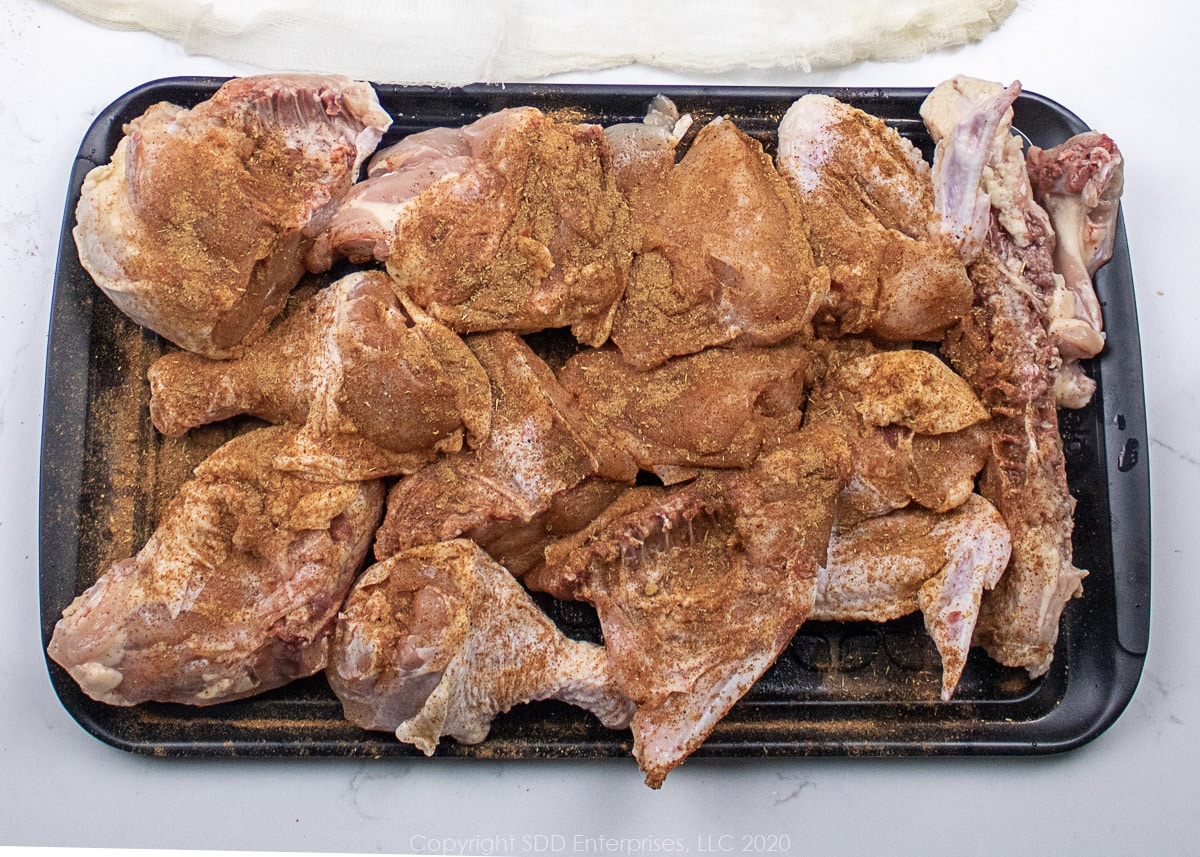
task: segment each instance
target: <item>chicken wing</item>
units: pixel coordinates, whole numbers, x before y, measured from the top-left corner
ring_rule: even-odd
[[[115,705],[131,705],[150,700],[206,705],[249,696],[325,669],[335,617],[364,559],[384,501],[380,481],[352,482],[318,480],[277,471],[271,464],[294,430],[273,426],[236,437],[203,462],[167,508],[154,534],[135,557],[118,561],[64,611],[47,650],[92,698]]]
[[[263,333],[303,274],[303,255],[391,123],[370,86],[337,76],[276,75],[233,79],[211,98],[190,110],[159,102],[129,125],[109,164],[93,169],[84,180],[74,235],[83,267],[124,313],[184,348],[213,358],[236,355],[239,344]]]

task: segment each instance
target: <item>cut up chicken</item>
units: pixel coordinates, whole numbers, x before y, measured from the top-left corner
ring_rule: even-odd
[[[491,398],[488,377],[461,338],[414,307],[404,308],[383,272],[359,272],[345,277],[307,300],[236,360],[214,361],[189,353],[168,353],[150,368],[151,414],[156,427],[166,436],[180,436],[196,426],[244,413],[278,423],[303,425],[275,465],[311,474],[361,480],[417,471],[440,453],[461,450],[465,438],[476,447],[490,431]]]
[[[544,362],[515,333],[499,332],[468,337],[468,344],[491,379],[493,406],[490,436],[477,450],[445,457],[397,483],[389,494],[386,517],[375,542],[376,557],[382,559],[412,547],[450,540],[465,534],[486,544],[490,539],[481,529],[498,522],[516,521],[526,523],[549,508],[554,497],[594,475],[632,482],[637,466],[624,454],[590,431]]]
[[[611,336],[627,362],[645,371],[673,357],[736,341],[742,344],[773,344],[806,330],[828,287],[827,273],[814,264],[804,214],[757,141],[740,131],[730,120],[717,119],[702,128],[680,163],[666,170],[672,137],[658,149],[657,159],[639,172],[645,185],[631,197],[644,236],[625,295],[617,309]]]
[[[1080,376],[1076,361],[1098,355],[1104,344],[1102,311],[1091,277],[1111,258],[1120,198],[1123,187],[1123,159],[1113,140],[1105,135],[1089,131],[1048,150],[1030,146],[1027,161],[1035,198],[1046,209],[1058,239],[1053,254],[1055,269],[1063,281],[1051,301],[1049,331],[1067,365],[1075,367],[1074,377]],[[1082,407],[1094,393],[1094,383],[1085,378],[1082,384],[1077,380],[1066,391],[1059,382],[1059,406]],[[1069,390],[1086,390],[1084,395]]]
[[[533,700],[557,699],[589,710],[607,727],[624,729],[633,713],[633,705],[616,686],[603,647],[566,638],[511,575],[469,540],[457,540],[406,550],[367,569],[355,585],[338,620],[331,662],[326,674],[350,721],[366,729],[395,731],[397,738],[432,756],[442,736],[470,744],[484,740],[496,715]]]
[[[795,433],[745,471],[711,471],[681,489],[634,488],[586,529],[546,550],[546,564],[525,577],[527,584],[560,598],[586,601],[596,606],[617,684],[639,706],[633,718],[634,752],[651,788],[660,786],[666,775],[702,743],[726,712],[774,662],[811,610],[817,590],[817,566],[826,559],[836,493],[847,478],[849,453],[837,438],[813,432]]]
[[[206,705],[246,697],[321,671],[327,664],[330,639],[337,613],[363,561],[382,510],[384,488],[379,481],[351,482],[316,480],[275,470],[271,464],[294,431],[283,426],[254,431],[228,442],[202,463],[166,509],[154,534],[135,557],[118,561],[64,611],[47,651],[92,698],[115,705],[131,705],[150,700]]]
[[[615,185],[606,137],[598,126],[557,121],[533,108],[513,108],[490,114],[461,129],[439,129],[409,138],[376,156],[369,176],[335,213],[327,235],[328,247],[314,252],[314,261],[326,262],[335,254],[385,259],[399,290],[458,333],[504,329],[524,334],[569,325],[579,341],[596,346],[608,339],[614,305],[624,291],[636,236],[626,201]]]
[[[186,349],[212,357],[235,356],[239,345],[262,334],[304,272],[303,257],[391,123],[370,86],[338,76],[273,75],[232,79],[210,99],[189,110],[163,102],[130,123],[109,164],[93,169],[84,181],[74,234],[82,265],[117,306],[130,317]]]
[[[1010,535],[995,507],[974,493],[952,511],[943,514],[917,508],[901,509],[834,532],[827,561],[821,569],[817,596],[810,619],[832,621],[889,621],[920,610],[924,614],[925,627],[941,655],[943,669],[942,700],[951,699],[965,666],[978,616],[983,591],[994,587],[1004,572],[1010,557]]]
[[[628,451],[642,469],[654,472],[668,485],[681,475],[695,475],[694,467],[747,467],[755,460],[764,441],[781,437],[799,427],[804,399],[804,378],[812,356],[803,343],[791,341],[775,346],[762,348],[711,348],[694,355],[677,357],[644,373],[625,363],[619,351],[611,347],[581,352],[568,360],[556,375],[581,412],[597,427],[597,431]]]
[[[992,658],[1005,665],[1025,668],[1033,678],[1046,672],[1052,662],[1061,613],[1067,601],[1083,592],[1081,582],[1086,572],[1073,566],[1072,530],[1075,501],[1069,493],[1057,414],[1052,366],[1057,354],[1043,325],[1039,305],[1028,289],[1016,288],[1003,263],[985,250],[971,270],[976,287],[976,305],[943,346],[954,367],[969,381],[991,413],[988,456],[978,491],[998,508],[1012,536],[1012,556],[1007,572],[983,601],[975,639]]]
[[[827,301],[818,313],[819,330],[834,336],[868,331],[887,340],[937,339],[970,308],[972,289],[956,245],[945,236],[935,209],[929,169],[917,149],[882,121],[826,95],[806,95],[791,106],[779,125],[778,166],[803,206],[817,263],[827,267],[832,281]]]
[[[974,490],[975,480],[987,457],[987,411],[968,384],[935,356],[920,350],[885,351],[857,356],[861,348],[847,348],[831,353],[825,375],[811,395],[806,410],[806,426],[833,433],[844,439],[853,452],[852,477],[839,496],[839,522],[844,526],[906,506],[911,500],[935,511],[948,511],[966,500]]]

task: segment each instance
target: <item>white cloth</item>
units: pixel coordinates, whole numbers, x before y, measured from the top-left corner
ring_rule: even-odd
[[[574,2],[567,0],[447,0],[49,0],[91,21],[116,28],[148,30],[181,43],[187,51],[273,70],[336,72],[375,82],[457,84],[479,81],[526,81],[554,74],[639,63],[682,72],[719,72],[739,68],[812,68],[868,60],[900,59],[978,39],[999,25],[1015,8],[1016,0],[613,0]]]

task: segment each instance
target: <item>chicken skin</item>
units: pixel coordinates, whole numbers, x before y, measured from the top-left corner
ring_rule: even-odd
[[[84,180],[74,233],[82,265],[117,306],[130,317],[187,350],[211,357],[234,356],[242,343],[263,334],[304,272],[303,257],[391,123],[370,86],[337,76],[275,75],[232,79],[207,101],[189,110],[162,102],[128,125],[110,163],[92,170]]]
[[[466,440],[477,446],[490,432],[490,389],[485,371],[458,336],[414,307],[404,308],[383,272],[361,272],[349,275],[313,296],[236,359],[215,361],[187,353],[171,353],[150,367],[151,415],[156,427],[166,436],[180,436],[196,426],[244,413],[274,422],[303,425],[275,465],[307,473],[362,480],[416,471],[440,453],[459,451]]]
[[[589,710],[607,727],[624,729],[633,713],[633,705],[616,686],[603,647],[566,638],[511,575],[468,540],[456,540],[407,550],[367,569],[355,585],[339,617],[327,676],[350,721],[366,729],[394,731],[398,739],[432,756],[442,736],[470,744],[485,740],[494,717],[518,704],[554,698]]]
[[[237,437],[204,461],[170,504],[153,535],[135,557],[118,561],[64,611],[47,650],[91,698],[122,707],[150,700],[207,705],[249,696],[321,671],[327,664],[330,638],[337,613],[363,561],[382,510],[383,490],[380,481],[354,482],[316,480],[276,470],[270,465],[294,430],[274,426]]]
[[[436,129],[413,137],[376,156],[369,176],[341,206],[330,224],[324,261],[336,254],[385,259],[399,291],[458,333],[507,329],[522,334],[569,325],[580,342],[598,346],[608,338],[614,308],[625,287],[636,237],[627,203],[615,185],[606,138],[599,126],[558,122],[532,107],[501,110],[460,129]]]
[[[887,340],[935,340],[970,308],[971,286],[956,246],[943,233],[936,213],[929,169],[916,148],[881,120],[825,95],[806,95],[791,106],[779,125],[778,167],[803,205],[810,228],[816,263],[827,267],[832,281],[828,299],[817,315],[821,332],[839,336],[867,331]]]

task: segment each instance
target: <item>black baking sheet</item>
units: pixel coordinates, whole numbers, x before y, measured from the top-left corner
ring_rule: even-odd
[[[1053,666],[1036,681],[973,650],[953,702],[939,702],[941,665],[918,615],[886,625],[807,623],[775,665],[717,727],[696,756],[976,754],[1046,753],[1069,749],[1094,738],[1117,718],[1133,694],[1145,659],[1149,624],[1149,473],[1140,350],[1131,270],[1123,223],[1119,222],[1114,257],[1095,278],[1109,337],[1104,353],[1084,365],[1100,387],[1089,407],[1060,415],[1070,486],[1076,501],[1075,563],[1088,570],[1083,597],[1067,604]],[[70,232],[83,178],[90,169],[109,160],[126,123],[160,100],[190,106],[212,95],[222,79],[175,78],[144,84],[103,110],[84,139],[71,175],[54,289],[44,412],[40,503],[41,621],[45,645],[62,610],[114,560],[136,553],[149,535],[165,495],[205,453],[238,429],[238,424],[200,429],[183,441],[164,441],[150,425],[145,369],[168,346],[121,315],[82,270]],[[126,750],[169,756],[392,756],[418,753],[386,733],[368,733],[342,720],[340,705],[320,675],[250,699],[204,708],[165,704],[116,708],[88,699],[59,665],[47,660],[51,680],[66,710],[95,737]],[[726,114],[773,152],[776,126],[789,105],[806,92],[825,92],[883,118],[931,156],[932,146],[916,111],[929,90],[483,85],[456,89],[378,86],[381,102],[396,120],[382,145],[427,127],[464,124],[499,108],[528,104],[601,124],[640,120],[653,96],[661,92],[701,120]],[[496,719],[489,738],[474,747],[443,740],[438,755],[498,758],[614,756],[630,753],[631,735],[604,729],[587,713],[555,702],[525,704]],[[1086,128],[1081,120],[1049,99],[1025,92],[1015,104],[1015,128],[1034,144],[1049,147]],[[588,607],[540,599],[551,615],[572,636],[595,639],[598,626]]]

